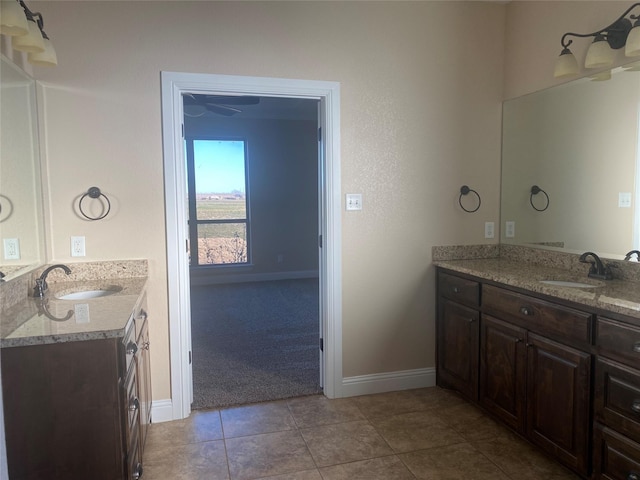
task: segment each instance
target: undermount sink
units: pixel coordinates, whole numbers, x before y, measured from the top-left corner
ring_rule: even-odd
[[[570,281],[554,280],[541,280],[540,283],[557,286],[567,287],[574,288],[597,288],[598,285],[589,284],[585,283]]]
[[[62,295],[55,297],[61,300],[84,300],[97,298],[106,296],[111,295],[116,293],[121,289],[117,288],[112,288],[110,289],[99,289],[79,291]]]

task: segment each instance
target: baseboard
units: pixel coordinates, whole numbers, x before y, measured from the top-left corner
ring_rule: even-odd
[[[202,272],[192,273],[190,277],[191,285],[196,286],[200,286],[216,284],[269,281],[298,279],[311,278],[318,278],[319,274],[317,270],[306,270],[304,271],[288,271],[278,272],[256,273],[249,273],[209,274]]]
[[[162,400],[152,401],[151,412],[152,423],[160,423],[174,420],[173,415],[173,408],[171,399],[164,399]]]
[[[342,396],[347,397],[388,392],[418,388],[431,387],[436,385],[436,369],[433,367],[420,369],[400,371],[343,378],[342,385]]]

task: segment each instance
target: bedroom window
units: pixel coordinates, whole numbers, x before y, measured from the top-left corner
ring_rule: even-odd
[[[190,266],[198,266],[235,265],[248,263],[250,258],[249,241],[249,229],[246,144],[244,140],[211,139],[203,138],[186,138],[186,152],[189,200]]]

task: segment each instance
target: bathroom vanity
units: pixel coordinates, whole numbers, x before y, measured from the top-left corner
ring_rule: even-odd
[[[5,426],[9,475],[11,479],[138,479],[143,475],[142,457],[148,426],[151,420],[151,394],[148,327],[145,278],[116,279],[119,290],[110,295],[98,298],[74,300],[59,300],[62,292],[86,287],[86,282],[52,284],[44,305],[39,300],[26,299],[26,307],[17,310],[37,308],[32,317],[9,327],[3,326],[1,358]],[[113,280],[104,288],[113,288]]]
[[[437,384],[455,390],[584,478],[620,480],[637,480],[640,476],[640,292],[638,286],[617,280],[603,282],[579,277],[560,269],[530,265],[498,258],[482,260],[439,262],[437,273]],[[569,284],[551,286],[541,281],[560,277]],[[578,288],[568,285],[587,284]]]

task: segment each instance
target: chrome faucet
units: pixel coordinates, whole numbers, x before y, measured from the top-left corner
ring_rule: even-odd
[[[51,266],[44,270],[39,278],[35,280],[36,285],[34,288],[34,297],[38,297],[43,298],[45,292],[48,288],[48,283],[47,285],[46,279],[49,273],[53,270],[57,268],[64,270],[67,275],[71,275],[71,270],[65,265],[61,264],[57,264]]]
[[[633,255],[636,255],[637,260],[640,261],[640,251],[638,250],[631,250],[626,254],[624,259],[625,261],[629,261]]]
[[[604,265],[600,258],[596,254],[592,252],[584,252],[579,258],[580,263],[590,263],[591,265],[588,273],[588,277],[601,279],[604,280],[609,280],[613,278],[611,270],[609,265]],[[590,257],[594,260],[589,260],[588,257]]]

